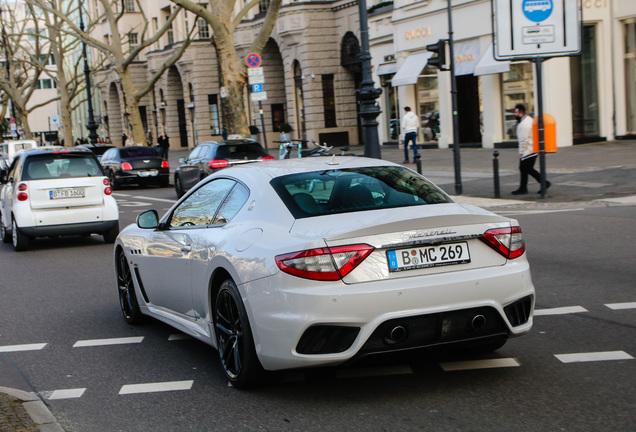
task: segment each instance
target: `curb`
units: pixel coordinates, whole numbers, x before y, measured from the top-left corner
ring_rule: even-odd
[[[34,427],[37,427],[40,432],[65,432],[47,406],[42,400],[32,393],[6,387],[0,387],[0,392],[20,401],[22,401],[22,406],[32,421]]]

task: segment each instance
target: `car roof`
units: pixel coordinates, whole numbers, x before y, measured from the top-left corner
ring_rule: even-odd
[[[47,147],[39,147],[27,150],[22,150],[20,153],[29,156],[34,155],[45,154],[58,153],[62,152],[65,153],[88,154],[92,154],[89,149],[79,148],[73,148],[58,146],[49,146]]]
[[[208,141],[202,142],[198,145],[215,145],[219,146],[230,145],[253,144],[260,144],[259,142],[251,139],[227,139],[229,140],[217,141]]]
[[[235,176],[238,178],[245,176],[256,178],[263,176],[273,178],[285,175],[322,170],[331,170],[351,168],[388,166],[402,166],[392,162],[380,159],[350,156],[322,156],[320,157],[312,157],[276,160],[268,160],[258,164],[243,164],[239,166],[226,168],[218,172],[218,176]]]

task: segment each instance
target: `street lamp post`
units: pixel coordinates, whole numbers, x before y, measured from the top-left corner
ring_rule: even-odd
[[[87,46],[84,39],[82,42],[82,53],[84,60],[84,65],[85,83],[87,96],[88,110],[88,121],[86,126],[89,131],[89,139],[91,144],[96,144],[97,142],[98,135],[96,131],[98,127],[97,123],[95,122],[93,109],[91,88],[90,73],[87,56]],[[81,1],[82,0],[78,0],[79,8],[80,29],[83,33],[85,28],[84,26]]]
[[[356,91],[357,98],[361,106],[359,114],[363,122],[364,156],[381,159],[381,154],[377,127],[378,123],[376,119],[381,112],[375,100],[380,96],[382,89],[374,87],[371,70],[371,58],[369,45],[367,13],[366,0],[358,0],[361,41],[361,51],[360,56],[362,72],[362,77],[361,88]]]

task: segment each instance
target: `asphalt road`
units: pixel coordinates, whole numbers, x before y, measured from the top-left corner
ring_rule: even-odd
[[[228,386],[213,349],[155,321],[139,327],[128,326],[121,316],[116,291],[111,247],[98,236],[36,241],[32,250],[16,254],[9,245],[0,244],[0,347],[21,346],[0,356],[22,375],[23,390],[39,392],[66,432],[161,431],[558,431],[636,431],[636,294],[635,207],[569,206],[558,208],[497,208],[497,212],[517,218],[523,229],[537,293],[537,313],[531,334],[512,340],[497,352],[485,356],[438,359],[423,358],[362,368],[332,368],[285,373],[282,383],[244,392]],[[147,208],[167,209],[175,198],[173,189],[128,189],[115,192],[120,206],[122,227]],[[6,385],[0,373],[0,387]]]

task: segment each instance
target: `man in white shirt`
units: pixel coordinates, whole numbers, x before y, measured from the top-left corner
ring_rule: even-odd
[[[401,124],[402,131],[404,132],[404,160],[403,164],[409,163],[409,154],[408,145],[411,140],[413,145],[414,157],[413,162],[415,162],[418,154],[418,150],[416,142],[419,124],[419,121],[416,115],[412,112],[410,106],[404,107],[405,114],[402,119]]]
[[[519,123],[517,127],[517,136],[519,144],[520,164],[519,163],[520,177],[520,187],[511,193],[514,195],[528,194],[527,184],[528,180],[528,176],[532,176],[538,183],[541,183],[540,173],[534,167],[538,154],[534,152],[533,137],[533,118],[526,114],[526,110],[524,104],[517,104],[515,107],[515,117]],[[546,180],[546,189],[550,187],[551,183]]]

